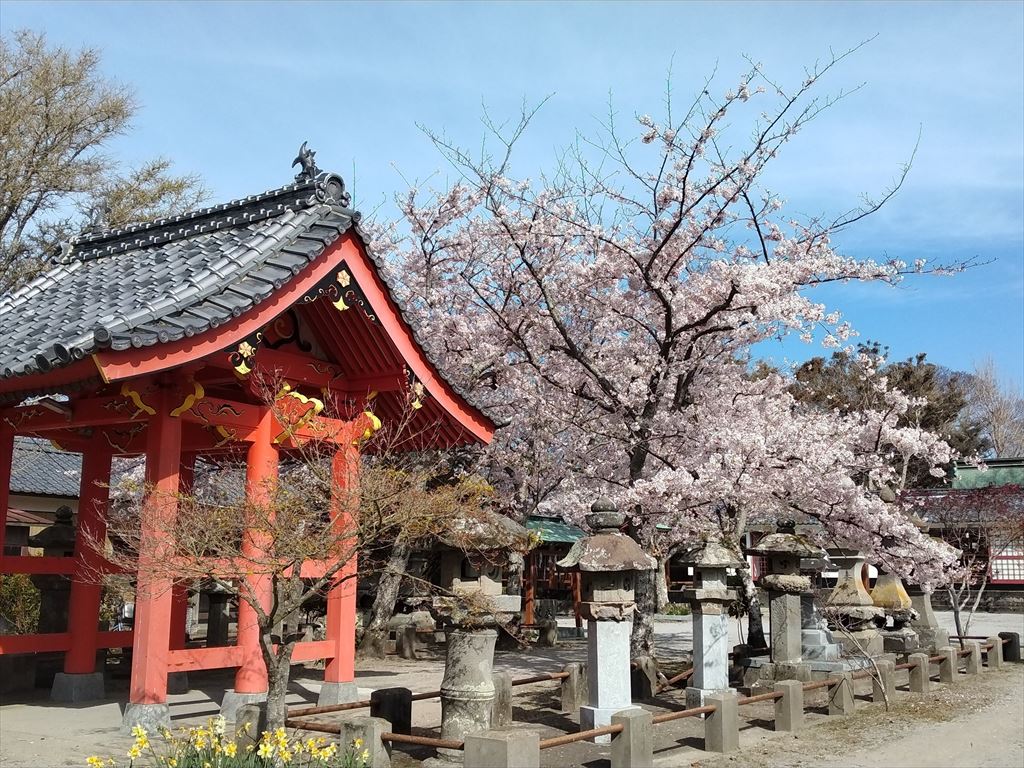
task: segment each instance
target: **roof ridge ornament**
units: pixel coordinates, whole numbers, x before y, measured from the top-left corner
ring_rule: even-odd
[[[320,170],[317,166],[315,160],[315,151],[308,148],[308,141],[304,141],[301,146],[296,157],[293,161],[292,166],[301,165],[300,171],[295,177],[295,182],[313,181],[319,176]]]

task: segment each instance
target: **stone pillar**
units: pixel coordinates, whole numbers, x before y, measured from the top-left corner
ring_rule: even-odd
[[[914,653],[909,656],[908,662],[915,665],[909,671],[909,685],[911,692],[924,694],[929,692],[930,688],[930,664],[928,654],[924,653]]]
[[[943,658],[939,663],[939,678],[941,683],[954,683],[958,672],[959,660],[956,649],[949,647],[938,649],[938,653],[942,654]]]
[[[802,636],[801,595],[774,591],[769,593],[771,659],[776,663],[791,663],[801,661],[801,642]]]
[[[629,663],[632,621],[602,621],[588,620],[588,661],[587,666],[588,704],[580,708],[580,730],[587,730],[610,724],[612,715],[632,706]],[[595,739],[595,743],[610,743],[610,736],[600,736]]]
[[[495,692],[492,676],[493,658],[497,633],[494,629],[472,630],[460,629],[448,633],[448,645],[445,670],[441,686],[442,721],[441,730],[441,739],[463,740],[467,735],[490,729],[491,713]],[[460,750],[438,749],[439,759],[452,763],[461,762],[463,756]]]
[[[1003,661],[1009,663],[1021,663],[1021,653],[1020,634],[1013,632],[1000,632],[998,636],[1003,640],[1008,641],[1003,644]]]
[[[737,750],[739,746],[739,725],[737,697],[733,691],[707,695],[705,704],[716,706],[715,711],[705,716],[705,750],[710,752],[727,753]]]
[[[828,715],[848,715],[853,714],[855,707],[854,691],[853,686],[854,682],[851,673],[848,672],[836,675],[839,681],[827,688],[828,696]]]
[[[380,718],[365,716],[359,716],[342,721],[340,725],[339,739],[342,751],[356,739],[361,740],[362,747],[368,754],[366,760],[360,763],[368,768],[391,768],[391,745],[382,741],[381,736],[386,733],[391,731],[391,724],[387,721]]]
[[[893,701],[895,696],[895,662],[886,659],[876,661],[877,671],[877,676],[872,675],[872,701],[876,703],[889,703]]]
[[[563,672],[569,673],[567,677],[562,679],[560,690],[561,713],[575,713],[587,699],[587,688],[586,669],[585,665],[577,663],[569,663],[563,668]]]
[[[922,593],[910,596],[911,603],[918,615],[910,624],[916,632],[921,647],[929,649],[941,648],[949,645],[949,632],[939,624],[932,605],[931,592],[922,591]]]
[[[775,700],[775,709],[774,730],[779,731],[798,731],[804,727],[804,694],[801,682],[794,680],[776,681],[774,689],[776,693],[782,693],[782,697]]]
[[[632,708],[612,715],[611,725],[622,724],[623,731],[614,735],[611,745],[611,755],[610,768],[652,768],[653,764],[654,732],[653,717],[651,713],[639,708]]]
[[[967,657],[966,674],[971,675],[976,675],[980,674],[982,663],[982,654],[980,641],[967,641],[967,647],[970,651],[970,655]]]
[[[540,768],[539,734],[535,731],[517,730],[488,730],[478,733],[467,735],[464,740],[465,765],[475,768]]]
[[[997,669],[1002,666],[1003,654],[1003,648],[1002,639],[997,635],[988,637],[985,642],[989,647],[987,654],[987,666],[991,669]]]
[[[410,689],[401,687],[373,690],[370,697],[370,716],[388,721],[391,725],[392,732],[407,735],[411,733],[412,693]]]
[[[492,677],[495,693],[492,708],[491,724],[493,728],[504,728],[512,725],[513,720],[512,703],[512,696],[513,692],[511,675],[507,672],[495,672]]]
[[[407,624],[397,630],[396,650],[400,658],[411,660],[417,660],[417,647],[418,643],[417,628],[415,624]]]

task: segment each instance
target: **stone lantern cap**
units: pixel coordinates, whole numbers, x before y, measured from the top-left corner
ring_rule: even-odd
[[[609,500],[602,499],[591,505],[591,512],[586,519],[594,533],[575,542],[565,558],[556,563],[559,568],[589,572],[646,571],[654,570],[657,566],[656,559],[644,552],[635,540],[618,530],[626,519]]]
[[[761,539],[756,546],[747,549],[746,553],[768,557],[783,555],[805,558],[823,558],[827,552],[804,535],[796,533],[794,521],[780,521],[777,526],[777,532],[768,535]]]
[[[61,550],[69,552],[73,551],[76,537],[76,531],[72,523],[73,513],[69,506],[60,506],[55,513],[55,522],[38,533],[28,538],[29,546],[41,548],[52,551]]]
[[[741,556],[731,548],[716,540],[712,539],[706,541],[700,546],[685,552],[681,559],[681,564],[698,568],[738,568],[743,567],[745,563]]]
[[[481,510],[473,515],[460,517],[448,523],[443,531],[438,532],[435,537],[439,543],[450,548],[462,551],[471,557],[474,553],[488,556],[489,560],[497,559],[505,563],[513,553],[523,554],[531,549],[532,543],[531,534],[526,528],[508,517],[489,510]]]

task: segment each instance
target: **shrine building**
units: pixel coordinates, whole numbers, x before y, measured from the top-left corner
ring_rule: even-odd
[[[73,557],[1,555],[0,573],[55,574],[70,578],[69,617],[64,632],[0,636],[0,655],[64,652],[63,671],[53,689],[58,698],[75,701],[104,696],[101,672],[95,668],[98,648],[132,648],[131,683],[124,724],[166,722],[169,672],[235,668],[233,700],[254,700],[268,691],[253,608],[239,600],[237,644],[226,647],[185,647],[186,589],[163,576],[138,571],[133,631],[100,631],[102,557],[87,542],[104,539],[112,459],[119,456],[144,456],[146,482],[153,490],[141,511],[142,542],[176,515],[178,492],[188,492],[197,456],[246,461],[246,493],[257,494],[277,477],[279,462],[304,439],[331,440],[335,477],[347,477],[359,461],[360,438],[371,422],[404,419],[413,391],[415,412],[408,448],[442,448],[490,441],[495,425],[446,381],[427,356],[390,293],[364,239],[341,177],[319,171],[306,151],[295,183],[228,203],[121,229],[105,230],[97,225],[61,248],[49,270],[0,301],[0,538],[6,529],[14,436],[42,438],[83,457]],[[355,561],[347,562],[327,596],[326,639],[298,643],[292,661],[326,660],[321,704],[354,698],[355,584]],[[317,430],[302,420],[285,429],[254,383],[258,371],[286,380],[295,407],[315,411]],[[302,576],[323,575],[323,561],[305,564]]]

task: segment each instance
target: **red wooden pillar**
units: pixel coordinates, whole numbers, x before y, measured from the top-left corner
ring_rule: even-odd
[[[349,558],[339,573],[336,582],[327,595],[326,640],[333,645],[332,657],[326,666],[324,680],[326,688],[328,684],[352,684],[354,679],[357,559],[354,542],[343,545],[346,551],[342,556]],[[353,516],[357,513],[359,454],[353,445],[338,448],[332,460],[332,474],[333,480],[331,513],[337,527],[342,530],[353,527]]]
[[[0,420],[0,558],[4,555],[9,499],[11,468],[13,463],[13,451],[14,429],[4,421]]]
[[[246,481],[247,500],[254,510],[252,521],[256,526],[264,525],[271,512],[267,506],[272,500],[278,477],[279,450],[272,442],[270,413],[266,413],[248,449]],[[239,598],[237,644],[242,650],[242,661],[236,672],[234,691],[243,694],[265,694],[268,690],[268,677],[260,646],[260,634],[257,613],[249,602]],[[247,559],[257,570],[271,545],[265,532],[246,529],[242,546],[243,559]],[[248,575],[242,589],[256,596],[263,608],[269,608],[272,595],[270,578],[265,575]]]
[[[174,651],[186,648],[186,631],[188,604],[188,584],[182,583],[175,583],[172,590],[169,648]],[[193,486],[194,476],[195,454],[183,455],[179,476],[179,488],[181,494],[191,494]]]
[[[108,450],[97,449],[83,452],[75,549],[75,572],[72,580],[69,605],[68,628],[71,635],[71,647],[65,656],[64,671],[69,674],[84,674],[94,672],[97,647],[99,614],[102,590],[99,568],[102,558],[95,548],[106,536],[106,512],[109,499],[109,487],[112,454]]]
[[[141,554],[136,593],[132,673],[130,687],[130,705],[166,705],[172,580],[157,568],[147,568],[147,561],[155,563],[164,561],[173,554],[173,527],[177,512],[177,499],[181,454],[181,420],[168,415],[169,405],[162,397],[156,414],[150,418],[146,436],[146,482],[152,489],[143,506],[141,514]],[[131,706],[125,712],[124,727],[144,722]]]

